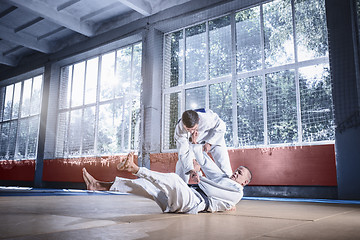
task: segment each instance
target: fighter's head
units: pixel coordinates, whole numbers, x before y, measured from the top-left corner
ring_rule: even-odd
[[[184,127],[188,132],[192,133],[192,132],[197,130],[198,125],[199,121],[199,116],[197,112],[193,110],[186,110],[182,115],[182,122],[184,126]]]
[[[231,179],[235,181],[243,186],[245,186],[250,183],[250,182],[252,178],[252,174],[250,170],[247,167],[243,166],[239,166],[234,172],[230,178]]]

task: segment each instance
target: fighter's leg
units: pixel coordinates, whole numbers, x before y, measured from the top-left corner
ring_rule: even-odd
[[[121,161],[117,166],[117,169],[120,170],[124,170],[129,172],[133,174],[136,174],[139,169],[139,167],[135,164],[134,159],[134,152],[130,152],[127,156],[125,160]]]
[[[201,200],[194,191],[190,189],[186,183],[175,173],[163,173],[152,171],[146,168],[141,167],[136,175],[137,176],[145,179],[152,184],[161,192],[167,197],[167,207],[166,212],[189,212],[200,204]]]
[[[163,173],[152,171],[143,167],[139,168],[134,162],[133,155],[131,152],[124,162],[124,161],[117,166],[118,170],[124,170],[130,172],[143,179],[132,180],[117,178],[110,190],[124,191],[147,197],[151,196],[156,201],[163,211],[168,212],[188,212],[200,204],[201,200],[176,173]]]
[[[116,177],[116,178],[113,185],[111,186],[110,191],[115,191],[124,193],[128,193],[147,198],[153,200],[158,204],[162,211],[165,211],[168,205],[167,206],[168,203],[167,198],[163,192],[162,192],[151,183],[145,179],[141,178],[135,179],[128,179],[120,177]]]
[[[224,173],[230,177],[231,176],[233,172],[230,162],[228,151],[226,147],[225,146],[215,145],[210,151],[211,154],[215,162]]]
[[[189,182],[189,178],[190,178],[189,174],[186,174],[182,164],[179,159],[176,164],[175,173],[178,174],[181,179],[183,179],[184,182],[187,183]]]
[[[102,182],[97,180],[92,176],[89,174],[85,168],[82,169],[83,174],[83,178],[86,184],[87,188],[87,190],[93,190],[104,191],[108,191],[113,183],[111,182]]]

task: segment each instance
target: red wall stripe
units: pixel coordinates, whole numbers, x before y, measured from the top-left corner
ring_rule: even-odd
[[[260,148],[252,149],[239,149],[229,150],[231,164],[234,170],[240,165],[244,165],[250,168],[253,174],[253,179],[250,185],[309,186],[337,186],[336,175],[335,153],[333,144],[325,145],[294,147]],[[120,172],[116,170],[116,165],[126,156],[112,156],[108,157],[100,157],[80,158],[64,159],[44,160],[43,177],[43,181],[74,182],[83,182],[81,169],[84,167],[97,179],[105,181],[113,181],[116,176],[135,178],[133,175],[125,172]],[[33,181],[35,169],[35,160],[23,160],[21,161],[0,161],[0,180]],[[174,172],[177,159],[177,153],[157,153],[150,155],[150,169],[163,172]]]

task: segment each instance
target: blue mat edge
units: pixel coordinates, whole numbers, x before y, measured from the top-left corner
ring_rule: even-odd
[[[25,187],[0,187],[0,197],[23,196],[67,196],[90,195],[128,195],[128,193],[124,193],[109,191],[94,191],[75,189],[48,189]],[[270,201],[293,202],[298,202],[321,203],[346,204],[360,204],[360,200],[348,200],[326,199],[318,199],[296,198],[291,198],[269,197],[243,197],[243,200],[249,200]]]
[[[291,202],[300,202],[319,203],[323,203],[342,204],[360,204],[360,200],[347,200],[327,199],[317,199],[297,198],[288,198],[268,197],[243,197],[243,200],[253,200],[268,201],[272,201]]]

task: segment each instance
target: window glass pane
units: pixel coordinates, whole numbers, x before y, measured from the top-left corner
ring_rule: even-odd
[[[295,76],[294,71],[289,70],[281,72],[278,72],[266,75],[266,93],[267,97],[268,131],[268,138],[269,144],[288,143],[292,143],[298,141],[297,124],[297,113],[295,87]]]
[[[133,99],[132,104],[131,126],[131,144],[130,148],[133,149],[139,149],[140,140],[141,120],[140,101],[139,97],[135,99]]]
[[[10,120],[11,116],[12,104],[13,95],[14,85],[10,85],[6,87],[5,100],[4,107],[3,120]]]
[[[186,105],[186,110],[193,109],[205,108],[206,106],[205,97],[206,99],[206,87],[197,87],[199,88],[194,88],[186,90],[186,99],[185,107]]]
[[[131,120],[131,116],[130,112],[131,110],[131,106],[129,105],[130,101],[126,100],[125,99],[122,111],[122,119],[120,123],[121,135],[122,135],[120,141],[121,139],[121,148],[124,150],[128,150],[130,147],[130,137],[131,125],[130,127]]]
[[[325,5],[324,0],[295,0],[295,20],[296,28],[297,46],[298,60],[301,61],[307,60],[328,55],[328,50],[327,31],[326,20]]]
[[[16,142],[16,138],[18,122],[16,119],[15,121],[11,121],[10,128],[9,142],[8,149],[8,153],[9,159],[14,159],[15,153]]]
[[[109,104],[105,104],[100,106],[99,117],[98,144],[97,142],[98,152],[102,154],[106,154],[119,153],[121,150],[121,133],[120,124],[122,116],[121,113],[121,108],[118,103],[111,103]]]
[[[30,114],[33,115],[40,114],[41,104],[41,98],[42,80],[42,75],[38,76],[33,79],[33,85],[31,101],[31,110]]]
[[[19,114],[20,99],[21,95],[21,82],[17,83],[16,82],[15,86],[13,102],[13,108],[12,115],[12,119],[14,119],[18,118]]]
[[[91,59],[86,62],[86,70],[85,89],[85,104],[92,104],[96,102],[97,83],[98,75],[98,57]]]
[[[288,63],[294,62],[294,49],[293,34],[292,13],[290,0],[277,0],[263,5],[264,7],[264,16],[265,52],[265,62],[268,67],[280,65]]]
[[[0,134],[1,132],[0,140],[0,159],[3,160],[8,160],[9,158],[7,149],[8,149],[10,130],[10,122],[8,122],[0,124]]]
[[[225,122],[226,126],[226,130],[225,139],[228,146],[233,146],[233,130],[232,121],[233,123],[232,115],[233,117],[232,110],[232,92],[231,81],[222,83],[210,85],[209,100],[209,105],[211,110],[218,114],[221,119]]]
[[[237,60],[237,70],[238,72],[255,70],[261,68],[262,60],[262,56],[261,52],[262,48],[261,41],[260,15],[259,7],[255,7],[249,9],[238,12],[235,17],[236,24]]]
[[[133,77],[131,87],[132,85],[132,103],[131,110],[132,108],[131,119],[131,142],[130,149],[139,149],[140,138],[141,116],[140,99],[141,95],[141,91],[139,91],[142,87],[141,67],[142,53],[142,43],[137,43],[139,44],[134,45],[133,52],[133,59],[132,68],[133,72],[132,75]]]
[[[19,121],[18,142],[18,146],[16,156],[17,159],[21,159],[26,157],[27,142],[29,134],[29,120],[27,117],[26,119],[22,119]]]
[[[71,84],[72,80],[73,66],[66,66],[61,69],[60,89],[59,98],[59,107],[60,109],[69,108],[70,104],[71,90]]]
[[[70,117],[69,136],[69,155],[72,156],[79,156],[81,152],[80,151],[81,141],[81,137],[82,117],[82,111],[80,108],[79,110],[75,110],[70,112]]]
[[[72,89],[72,93],[71,106],[74,107],[83,105],[83,98],[84,86],[85,66],[85,62],[81,62],[79,63],[74,65],[74,73]]]
[[[116,69],[116,82],[114,83],[115,93],[115,97],[122,97],[128,93],[129,93],[131,82],[132,64],[131,66],[132,54],[132,48],[131,46],[129,47],[123,48],[117,51],[117,57],[116,62],[117,60]]]
[[[207,67],[206,60],[206,27],[205,23],[200,25],[199,25],[185,29],[186,39],[186,83],[194,82],[204,80],[206,79],[206,65]]]
[[[133,57],[133,70],[132,77],[133,75],[132,84],[133,89],[135,89],[135,93],[136,97],[140,99],[140,95],[142,87],[142,77],[141,73],[142,53],[142,45],[143,44],[139,43],[135,45],[134,44]]]
[[[237,81],[237,102],[238,124],[238,140],[240,146],[254,146],[264,144],[264,129],[263,106],[263,94],[262,79],[259,75],[254,77],[245,78]]]
[[[111,52],[103,55],[101,59],[101,71],[100,90],[101,94],[100,95],[100,99],[101,101],[110,99],[114,98],[114,88],[116,81],[114,77],[115,71],[115,52]]]
[[[6,87],[0,87],[0,123],[3,119],[3,114],[5,98],[5,93]]]
[[[306,142],[310,142],[328,140],[334,140],[334,123],[332,105],[332,101],[331,84],[329,66],[327,65],[318,65],[309,67],[301,68],[299,70],[299,77],[301,100],[301,115],[302,119],[303,141]]]
[[[175,149],[176,147],[176,143],[174,139],[174,135],[176,124],[177,126],[178,121],[181,117],[181,96],[180,92],[176,92],[176,93],[167,94],[165,95],[164,104],[165,104],[164,111],[165,109],[164,118],[164,133],[165,137],[164,142],[164,149]]]
[[[95,131],[95,107],[89,107],[84,109],[84,115],[82,127],[82,154],[85,155],[91,155],[95,153],[94,151]]]
[[[39,115],[32,117],[29,120],[29,130],[28,141],[27,156],[25,157],[32,159],[36,157],[37,147],[38,138],[39,126]]]
[[[68,139],[67,134],[68,136],[69,116],[69,112],[63,112],[65,113],[60,113],[58,116],[57,135],[56,140],[56,144],[55,155],[58,157],[68,157]]]
[[[21,109],[21,117],[24,117],[29,116],[31,107],[31,101],[32,83],[32,79],[27,79],[29,80],[24,81],[23,95]]]
[[[166,78],[164,82],[165,88],[177,86],[182,85],[183,81],[183,77],[184,61],[183,59],[184,55],[184,45],[183,30],[177,32],[169,34],[165,36],[165,64],[164,68]]]
[[[209,35],[210,61],[209,65],[210,69],[210,78],[217,77],[230,74],[231,72],[231,52],[232,48],[231,39],[231,35],[230,16],[227,16],[210,21],[209,22]]]

